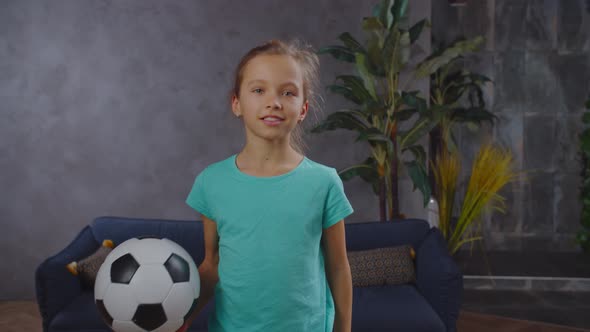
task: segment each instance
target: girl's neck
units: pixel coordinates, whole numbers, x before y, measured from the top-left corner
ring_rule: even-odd
[[[251,173],[269,174],[277,172],[283,172],[297,166],[301,161],[303,156],[291,147],[283,148],[267,148],[267,149],[256,147],[246,145],[242,151],[236,156],[236,162],[239,169],[252,172]]]

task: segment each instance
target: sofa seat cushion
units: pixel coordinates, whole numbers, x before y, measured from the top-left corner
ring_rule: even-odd
[[[437,314],[413,285],[405,284],[401,285],[396,285],[361,287],[353,287],[352,331],[384,331],[384,329],[394,332],[398,331],[429,332],[446,331],[445,326]]]
[[[93,292],[86,291],[76,298],[68,305],[59,312],[52,321],[50,325],[50,331],[58,332],[65,331],[88,331],[96,332],[100,331],[109,332],[111,331],[101,317],[94,302],[94,297]],[[214,301],[210,301],[197,318],[193,322],[189,331],[206,331],[207,323],[207,318],[213,307]]]

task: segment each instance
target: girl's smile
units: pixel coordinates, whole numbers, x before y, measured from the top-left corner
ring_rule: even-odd
[[[262,119],[262,120],[265,124],[272,127],[280,125],[284,120],[281,118],[280,118],[273,116],[267,116]]]
[[[260,55],[249,61],[244,70],[239,96],[235,96],[232,105],[235,113],[243,115],[247,133],[250,138],[257,136],[272,140],[277,139],[281,140],[287,137],[307,111],[307,104],[303,92],[303,76],[300,66],[292,57],[284,55]]]

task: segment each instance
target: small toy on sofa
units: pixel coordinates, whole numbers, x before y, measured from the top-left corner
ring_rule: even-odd
[[[84,286],[93,289],[96,278],[96,276],[100,267],[114,247],[114,244],[112,240],[105,239],[100,247],[91,255],[79,261],[73,261],[65,266],[74,276],[79,276]]]

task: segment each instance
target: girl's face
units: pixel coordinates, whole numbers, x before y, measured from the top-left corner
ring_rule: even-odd
[[[303,90],[303,78],[300,66],[292,57],[285,55],[258,55],[249,61],[244,68],[239,96],[232,96],[232,112],[243,117],[247,135],[253,135],[267,139],[285,139],[297,125],[297,121],[306,115],[309,103],[304,99]]]

